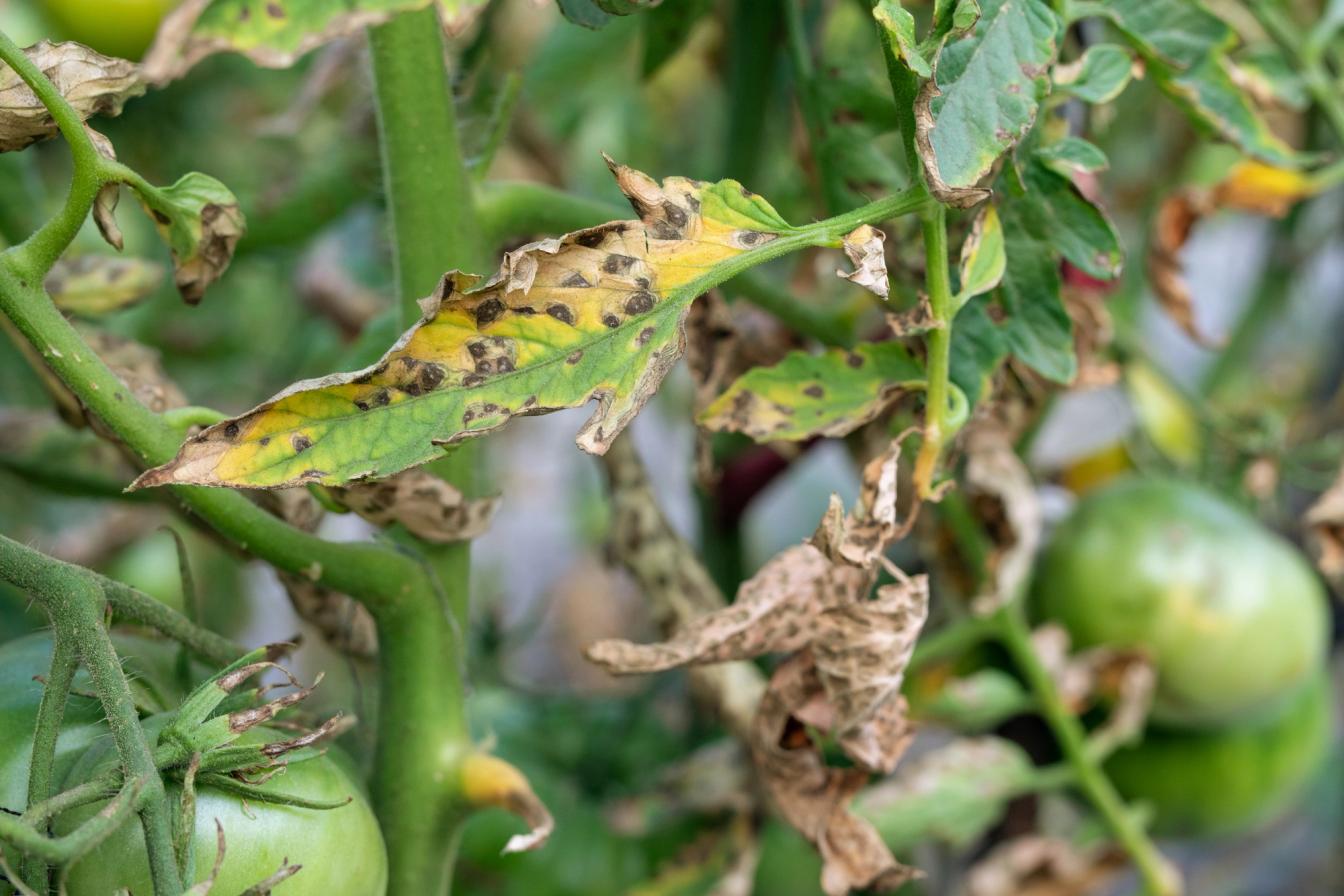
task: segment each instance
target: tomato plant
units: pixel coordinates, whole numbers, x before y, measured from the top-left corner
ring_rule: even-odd
[[[1344,201],[1344,20],[1337,1],[971,0],[107,0],[0,3],[0,637],[0,887],[28,893],[508,893],[1061,892],[1133,886],[1154,896],[1206,891],[1221,854],[1194,847],[1178,869],[1153,839],[1138,802],[1155,809],[1156,831],[1234,832],[1282,811],[1315,812],[1296,787],[1328,746],[1332,604],[1344,572],[1339,273],[1334,227]],[[1288,838],[1261,828],[1237,878],[1305,892],[1333,849],[1313,841],[1267,872]]]

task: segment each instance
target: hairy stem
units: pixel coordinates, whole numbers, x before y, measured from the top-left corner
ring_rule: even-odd
[[[1036,654],[1019,601],[1013,601],[995,615],[999,639],[1014,661],[1034,695],[1044,718],[1051,729],[1067,762],[1074,769],[1076,786],[1091,803],[1135,865],[1147,896],[1177,896],[1180,892],[1179,879],[1135,819],[1089,750],[1081,724],[1065,705],[1051,676]]]
[[[26,805],[30,806],[48,799],[53,794],[55,749],[68,697],[78,665],[77,651],[70,636],[62,627],[53,630],[53,653],[35,723]],[[48,869],[45,861],[41,856],[31,855],[23,865],[23,877],[39,887],[47,881]]]

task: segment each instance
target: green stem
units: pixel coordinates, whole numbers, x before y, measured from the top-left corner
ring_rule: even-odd
[[[378,625],[383,689],[380,712],[380,745],[375,766],[375,800],[390,853],[390,892],[434,894],[449,890],[457,834],[466,811],[431,782],[457,779],[451,770],[469,746],[462,682],[470,580],[469,542],[447,545],[416,544],[447,594],[431,587],[375,616]],[[402,15],[369,31],[386,196],[392,230],[401,325],[408,328],[421,314],[416,300],[429,294],[447,269],[483,270],[490,259],[484,230],[476,215],[472,179],[462,153],[437,13],[433,7]],[[470,495],[475,489],[477,448],[473,443],[430,465],[429,469]]]
[[[754,181],[762,156],[761,151],[774,97],[776,64],[780,32],[778,11],[760,0],[735,0],[731,5],[730,24],[726,38],[729,46],[725,56],[725,86],[730,106],[727,128],[723,174],[746,183]]]
[[[996,620],[999,639],[1011,656],[1036,698],[1042,714],[1053,733],[1065,758],[1076,774],[1076,786],[1092,804],[1136,866],[1146,894],[1150,896],[1177,896],[1181,890],[1174,872],[1139,825],[1089,751],[1082,726],[1065,705],[1050,674],[1037,655],[1030,639],[1030,632],[1019,602],[1014,601],[990,618]]]
[[[26,854],[40,857],[45,862],[68,863],[93,848],[128,820],[142,794],[139,784],[129,784],[111,802],[76,830],[60,838],[51,838],[40,833],[23,821],[0,813],[0,840],[11,843]],[[180,892],[180,888],[171,892],[175,895]],[[166,892],[158,889],[156,883],[156,893]]]
[[[946,210],[944,206],[931,204],[920,214],[926,261],[926,283],[934,325],[926,336],[927,354],[926,367],[927,385],[923,439],[915,464],[914,482],[920,496],[926,497],[932,493],[939,462],[945,444],[955,432],[954,421],[948,418],[951,401],[950,376],[950,351],[953,315],[947,243]]]
[[[1326,117],[1340,142],[1344,144],[1344,98],[1333,82],[1330,73],[1322,64],[1317,52],[1304,52],[1305,42],[1300,30],[1277,0],[1249,0],[1249,9],[1269,35],[1284,51],[1290,60],[1296,61],[1298,73],[1316,105]]]
[[[78,665],[77,653],[70,637],[61,627],[53,630],[53,653],[35,723],[28,782],[27,807],[48,800],[53,795],[55,750],[68,697]],[[31,854],[23,866],[23,878],[39,886],[47,881],[48,868],[41,856]]]
[[[842,172],[831,163],[827,149],[830,138],[829,124],[818,93],[810,47],[802,10],[802,0],[784,0],[783,8],[790,62],[799,104],[808,129],[813,161],[816,167],[826,211],[833,213],[850,204]]]
[[[907,668],[907,676],[933,663],[957,657],[969,649],[995,637],[998,629],[997,623],[987,616],[967,616],[952,621],[919,639]]]

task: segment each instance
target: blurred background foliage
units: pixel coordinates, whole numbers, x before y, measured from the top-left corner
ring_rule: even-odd
[[[1089,183],[1115,220],[1129,258],[1118,288],[1066,271],[1068,290],[1103,293],[1116,338],[1110,357],[1127,375],[1099,388],[1078,387],[1055,398],[1028,451],[1058,517],[1076,494],[1128,468],[1197,477],[1235,496],[1290,534],[1307,499],[1328,484],[1344,451],[1344,195],[1337,188],[1273,221],[1227,210],[1202,223],[1183,255],[1201,325],[1215,347],[1197,345],[1155,308],[1142,261],[1157,205],[1177,188],[1220,179],[1236,155],[1197,138],[1189,123],[1141,77],[1113,102],[1090,108],[1060,103],[1050,114],[1106,150],[1111,169]],[[724,797],[708,808],[687,797],[687,758],[715,748],[719,732],[691,711],[683,675],[615,681],[583,663],[578,648],[602,636],[650,637],[653,629],[630,582],[601,563],[607,511],[596,465],[569,444],[580,411],[519,421],[487,444],[491,480],[506,498],[494,528],[476,544],[471,665],[473,724],[526,772],[560,822],[546,850],[512,857],[495,854],[515,822],[488,812],[469,825],[462,847],[459,892],[503,894],[706,894],[725,869],[734,826],[732,779],[690,787]],[[496,0],[459,44],[455,80],[465,144],[483,179],[533,180],[616,205],[620,198],[599,152],[654,174],[742,180],[797,223],[842,211],[907,182],[876,32],[863,2],[801,3],[811,47],[797,48],[773,2],[685,0],[590,31],[564,21],[550,3]],[[214,56],[185,79],[128,104],[123,115],[100,124],[127,163],[156,183],[193,168],[217,177],[236,193],[250,225],[230,270],[199,307],[184,307],[167,279],[142,303],[98,317],[98,326],[151,347],[189,402],[236,414],[297,379],[367,364],[394,338],[390,261],[382,213],[373,110],[364,47],[357,39],[322,48],[290,70],[262,71],[238,56]],[[8,341],[0,358],[0,532],[126,581],[181,609],[184,602],[167,508],[119,490],[130,469],[90,431],[59,425],[41,381]],[[852,501],[858,477],[841,444],[803,446],[726,526],[712,499],[694,499],[692,384],[676,375],[633,429],[669,518],[731,579],[808,534],[831,490]],[[1339,750],[1294,815],[1240,840],[1175,845],[1195,894],[1327,893],[1344,890],[1344,757]],[[253,645],[303,630],[273,573],[182,526],[208,624]],[[59,206],[70,171],[61,144],[0,156],[0,239],[16,242]],[[1247,38],[1238,60],[1267,80],[1272,126],[1297,147],[1315,146],[1320,123],[1284,63],[1236,3],[1213,3]],[[768,276],[857,334],[881,328],[881,311],[866,293],[831,274],[835,259],[811,253],[770,266]],[[796,833],[769,825],[754,892],[767,896],[816,893],[818,860]],[[308,639],[301,664],[331,673],[317,697],[371,718],[370,668]],[[61,32],[26,0],[0,0],[0,27],[22,44]],[[932,874],[910,892],[938,893],[967,852],[927,846],[915,859]],[[166,262],[147,217],[123,214],[127,256]],[[920,270],[915,221],[900,221],[888,238],[895,272]],[[0,640],[40,624],[16,594],[0,601]],[[370,529],[353,517],[328,516],[321,531],[332,538],[367,538]],[[739,303],[741,318],[765,339],[782,339],[777,322]],[[73,251],[110,253],[89,225]],[[355,754],[368,757],[368,724],[346,737]],[[688,3],[701,12],[681,30],[668,11]],[[740,457],[743,446],[723,439],[721,454]],[[1068,40],[1096,42],[1089,23]]]

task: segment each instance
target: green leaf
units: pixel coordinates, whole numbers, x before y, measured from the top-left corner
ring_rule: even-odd
[[[233,251],[245,228],[245,222],[234,195],[218,180],[197,171],[185,175],[170,187],[158,188],[142,183],[132,185],[144,207],[154,220],[160,235],[169,246],[173,258],[175,282],[183,299],[192,304],[200,302],[207,287],[222,275],[232,259]]]
[[[944,40],[949,37],[957,37],[971,30],[979,19],[981,12],[978,0],[935,0],[932,31],[922,46],[926,54],[936,54]]]
[[[1007,355],[1009,347],[1003,334],[990,318],[987,310],[988,298],[971,300],[958,314],[953,331],[950,355],[950,378],[962,391],[971,407],[975,406],[983,394],[989,393],[989,380]]]
[[[1279,164],[1295,164],[1297,154],[1271,132],[1243,91],[1236,85],[1226,53],[1237,38],[1230,27],[1194,0],[1113,0],[1096,8],[1109,18],[1142,55],[1155,82],[1197,123],[1256,157]]]
[[[1099,279],[1111,279],[1118,275],[1122,266],[1123,254],[1112,224],[1102,211],[1082,194],[1071,180],[1052,170],[1036,158],[1032,158],[1024,165],[1022,173],[1027,194],[1012,201],[1033,235],[1055,249],[1078,268]]]
[[[1073,172],[1093,172],[1107,169],[1109,162],[1104,152],[1089,141],[1074,136],[1067,136],[1055,142],[1037,147],[1034,152],[1035,157],[1062,176],[1071,177]]]
[[[1028,790],[1035,776],[1033,765],[1024,751],[1014,743],[996,737],[959,739],[935,751],[904,763],[894,776],[864,791],[855,802],[855,813],[871,821],[883,839],[893,850],[904,851],[935,838],[958,846],[968,845],[987,831],[1003,814],[1008,800]]]
[[[975,187],[1000,156],[1025,136],[1033,124],[1040,102],[1051,88],[1046,72],[1055,55],[1061,23],[1043,0],[988,0],[982,6],[982,14],[971,34],[943,45],[934,63],[935,78],[926,83],[916,102],[916,140],[932,193],[945,203],[966,207],[984,199],[988,192]]]
[[[1001,280],[1006,266],[1005,246],[1002,228],[998,214],[993,205],[986,205],[977,218],[962,247],[960,262],[960,290],[953,300],[953,314],[973,297],[985,293],[997,286]]]
[[[757,441],[796,441],[818,436],[841,437],[875,418],[907,391],[924,386],[924,372],[899,342],[862,343],[852,351],[832,349],[817,355],[795,350],[774,366],[754,368],[742,376],[702,412],[699,424],[713,431],[741,432]]]
[[[561,13],[567,20],[576,25],[594,30],[604,27],[610,20],[611,16],[607,12],[600,8],[594,0],[557,0],[557,4]]]
[[[991,666],[944,681],[934,694],[924,698],[912,697],[912,713],[919,721],[927,721],[962,732],[977,733],[991,730],[1013,716],[1030,710],[1034,698],[1012,674]]]
[[[651,76],[682,49],[696,24],[710,8],[709,0],[672,0],[655,8],[642,18],[644,44],[641,70],[645,79]]]
[[[1089,103],[1098,104],[1110,102],[1120,95],[1132,77],[1133,59],[1128,51],[1118,45],[1102,43],[1089,47],[1080,59],[1068,65],[1058,66],[1054,72],[1054,82],[1056,87]]]
[[[672,176],[660,184],[635,170],[610,162],[618,184],[641,215],[640,220],[617,221],[528,245],[507,254],[498,272],[489,281],[451,271],[424,305],[425,315],[379,362],[366,370],[298,383],[243,416],[212,426],[185,442],[175,460],[140,477],[137,487],[174,483],[250,487],[275,487],[313,482],[330,485],[387,476],[438,457],[444,447],[498,429],[515,416],[534,415],[598,400],[598,408],[577,438],[582,448],[600,455],[651,396],[684,349],[684,320],[692,301],[735,259],[792,231],[770,205],[732,180],[709,184]]]
[[[1000,329],[1010,353],[1049,379],[1063,383],[1071,382],[1077,373],[1071,321],[1060,298],[1061,283],[1055,251],[1031,232],[1028,217],[1021,214],[1016,203],[1006,203],[1002,209],[1008,265],[996,296],[1006,317]]]
[[[913,16],[896,0],[881,0],[873,10],[874,17],[882,27],[894,55],[903,61],[911,71],[924,78],[932,77],[932,69],[919,48],[915,34],[915,22]]]
[[[484,6],[487,0],[213,0],[201,10],[187,3],[169,16],[160,31],[160,38],[142,64],[143,77],[150,83],[160,84],[179,78],[203,59],[220,52],[237,52],[266,68],[284,68],[293,65],[300,57],[326,43],[363,33],[367,27],[380,24],[404,12],[436,6],[445,29],[451,36],[465,31]]]

